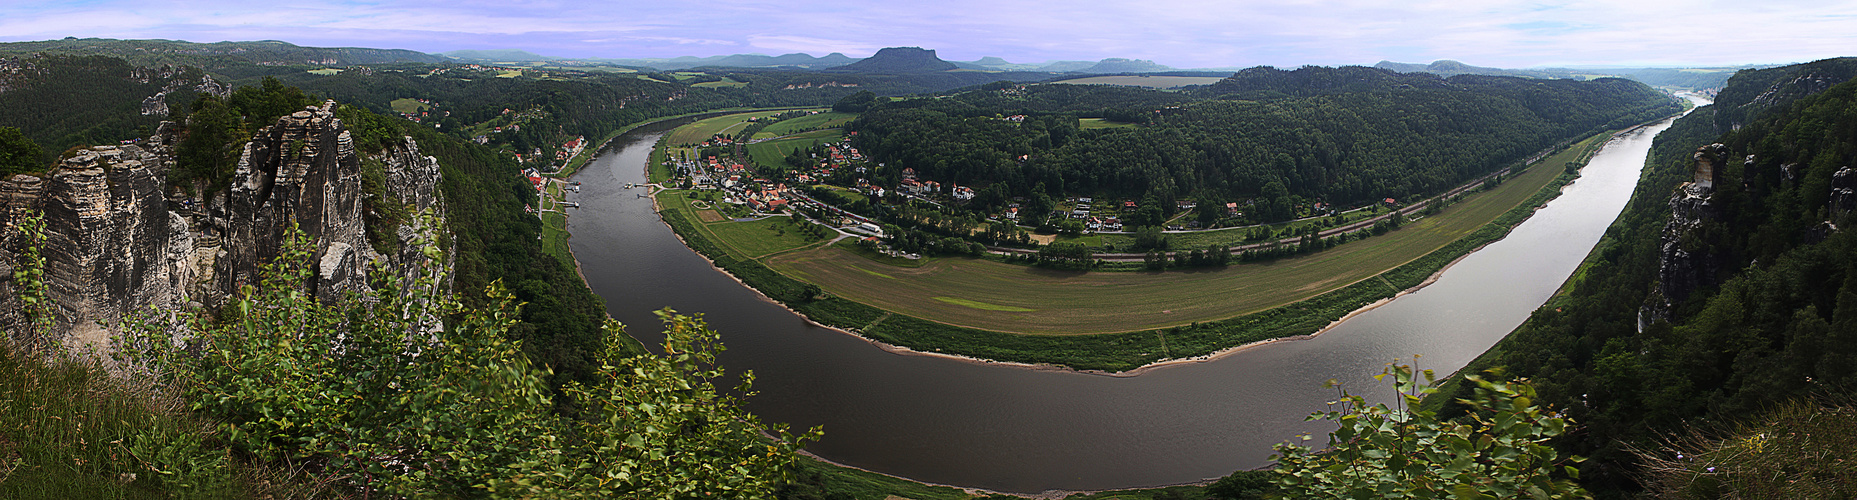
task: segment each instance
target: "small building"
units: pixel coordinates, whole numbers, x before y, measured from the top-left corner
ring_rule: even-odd
[[[955,186],[952,191],[952,195],[954,199],[964,201],[973,199],[976,194],[972,188],[963,186]]]

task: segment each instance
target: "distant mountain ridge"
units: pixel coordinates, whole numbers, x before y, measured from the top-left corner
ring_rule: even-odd
[[[1436,74],[1441,77],[1448,77],[1460,74],[1470,74],[1494,76],[1510,76],[1532,78],[1574,78],[1572,70],[1558,68],[1545,70],[1522,70],[1472,66],[1455,60],[1439,60],[1428,64],[1400,63],[1382,60],[1372,67],[1403,73],[1413,73],[1420,72]]]
[[[1150,60],[1144,60],[1117,58],[1107,58],[1094,65],[1079,71],[1086,73],[1138,73],[1168,71],[1175,69],[1170,67],[1158,64]]]
[[[1587,80],[1606,77],[1615,77],[1631,79],[1653,86],[1693,89],[1721,89],[1738,70],[1771,68],[1779,65],[1747,65],[1728,67],[1690,68],[1611,68],[1595,69],[1567,68],[1512,69],[1473,66],[1453,60],[1439,60],[1429,64],[1401,63],[1383,60],[1372,67],[1403,73],[1429,73],[1444,77],[1465,74],[1550,79],[1572,79]]]

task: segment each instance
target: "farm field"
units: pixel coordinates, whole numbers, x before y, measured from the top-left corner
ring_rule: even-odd
[[[749,117],[764,117],[778,114],[784,111],[775,110],[740,113],[704,119],[679,128],[667,135],[667,144],[674,145],[696,143],[702,142],[717,134],[734,134],[747,126]]]
[[[752,144],[746,147],[751,160],[758,164],[764,165],[783,166],[785,155],[795,148],[810,148],[820,143],[840,141],[843,137],[843,132],[839,129],[828,129],[802,133],[789,138]]]
[[[1300,301],[1367,279],[1432,252],[1481,227],[1532,196],[1562,172],[1557,166],[1576,157],[1585,144],[1544,160],[1491,191],[1473,194],[1437,215],[1407,223],[1403,229],[1309,255],[1217,269],[1127,273],[1062,271],[967,258],[933,258],[913,269],[884,265],[834,246],[787,253],[766,259],[767,265],[791,277],[814,283],[832,294],[887,310],[954,325],[994,331],[1040,334],[1076,334],[1130,331],[1225,319]],[[1030,311],[980,309],[957,302],[985,303],[998,309],[1018,308]]]
[[[816,128],[826,128],[839,127],[855,118],[856,114],[846,113],[824,112],[819,114],[784,120],[771,125],[754,135],[754,139],[774,138],[792,134],[798,131]]]
[[[416,99],[408,98],[400,98],[390,102],[391,109],[396,112],[410,114],[425,110],[429,106]]]
[[[716,222],[705,220],[696,225],[706,238],[717,243],[734,257],[752,259],[817,243],[821,239],[809,237],[797,230],[790,216],[778,216],[754,221],[738,222],[727,220]],[[688,213],[715,212],[712,210],[701,210],[691,204],[688,191],[665,191],[656,195],[661,209],[681,208]]]
[[[1051,83],[1078,84],[1088,84],[1134,86],[1162,89],[1179,87],[1191,85],[1209,85],[1225,78],[1221,77],[1154,76],[1097,76],[1084,78],[1060,81]]]

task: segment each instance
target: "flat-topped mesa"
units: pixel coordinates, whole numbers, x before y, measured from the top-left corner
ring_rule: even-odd
[[[308,286],[318,297],[335,297],[346,291],[361,291],[366,283],[361,261],[368,248],[361,212],[360,163],[350,135],[333,112],[333,100],[320,107],[310,107],[279,119],[275,124],[260,130],[245,146],[226,197],[223,234],[229,243],[215,265],[213,288],[223,297],[230,297],[241,285],[256,284],[260,264],[273,260],[281,249],[285,232],[294,222],[317,246],[313,259],[320,277]]]

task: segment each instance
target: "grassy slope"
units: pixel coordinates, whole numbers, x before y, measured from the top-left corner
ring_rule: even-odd
[[[271,493],[254,486],[256,477],[279,481],[275,486],[301,488],[300,479],[225,460],[226,451],[208,425],[176,409],[167,412],[151,404],[152,397],[147,391],[132,389],[93,365],[71,361],[44,362],[36,356],[19,355],[0,344],[0,499],[124,498],[250,498]],[[193,484],[191,488],[166,483],[149,466],[180,473],[171,480]]]
[[[774,138],[792,134],[797,131],[816,128],[833,128],[841,126],[855,118],[857,114],[847,113],[826,112],[813,115],[789,119],[770,125],[755,135],[754,139]]]
[[[820,143],[840,141],[844,133],[838,129],[827,129],[801,133],[787,138],[751,144],[746,149],[751,160],[757,164],[775,166],[785,166],[785,155],[795,148],[810,148]]]

